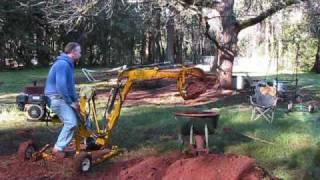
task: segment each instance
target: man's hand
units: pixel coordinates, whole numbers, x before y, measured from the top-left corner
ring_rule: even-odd
[[[72,108],[74,109],[78,112],[80,112],[80,106],[79,102],[73,102],[71,105]]]

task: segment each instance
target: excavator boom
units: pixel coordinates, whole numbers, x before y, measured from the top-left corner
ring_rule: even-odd
[[[134,83],[140,81],[160,79],[171,79],[176,80],[177,85],[177,89],[182,98],[187,99],[193,99],[198,97],[202,93],[206,92],[205,77],[205,73],[201,69],[193,67],[185,67],[184,66],[172,68],[146,67],[130,69],[126,69],[119,73],[116,86],[113,89],[110,94],[109,100],[107,104],[104,120],[105,127],[100,127],[97,119],[95,103],[94,102],[94,91],[91,96],[80,96],[80,105],[81,115],[84,117],[89,117],[88,112],[86,112],[86,104],[92,104],[90,114],[91,112],[92,116],[91,120],[94,122],[98,136],[97,141],[98,144],[105,146],[109,144],[111,138],[112,130],[115,126],[119,118],[122,106],[125,101],[127,96],[131,89]],[[85,127],[79,129],[80,130],[78,134],[83,137],[85,137],[93,133],[88,133]]]

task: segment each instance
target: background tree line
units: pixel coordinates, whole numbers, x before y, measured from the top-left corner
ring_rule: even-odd
[[[53,25],[49,23],[45,13],[37,6],[27,8],[20,6],[18,1],[5,0],[0,3],[0,52],[0,59],[11,58],[30,66],[32,58],[37,58],[41,66],[48,66],[67,42],[72,41],[81,42],[83,53],[81,64],[90,66],[103,65],[110,67],[126,64],[146,64],[167,61],[167,41],[168,32],[176,35],[169,40],[173,55],[170,60],[176,63],[182,63],[182,59],[196,60],[198,55],[212,55],[210,43],[200,32],[201,26],[200,21],[193,17],[176,25],[177,21],[173,22],[169,22],[160,7],[156,7],[153,3],[149,3],[125,5],[120,1],[114,1],[112,17],[106,18],[107,14],[102,13],[98,16],[94,16],[83,21],[71,30],[64,24]],[[169,30],[170,26],[175,26],[173,30]]]
[[[80,42],[83,48],[82,66],[93,66],[102,65],[106,67],[112,67],[127,64],[148,64],[167,61],[174,63],[199,62],[202,56],[214,56],[216,60],[212,67],[213,71],[220,70],[221,79],[226,79],[226,85],[230,84],[230,79],[234,58],[240,56],[247,56],[254,51],[258,51],[259,47],[263,46],[268,56],[280,58],[284,57],[293,62],[298,58],[302,61],[299,65],[300,69],[320,71],[320,62],[319,2],[315,0],[283,0],[279,1],[267,0],[204,0],[124,0],[120,1],[110,0],[11,0],[3,0],[0,4],[0,59],[11,58],[30,66],[32,59],[37,58],[41,66],[47,66],[54,61],[55,57],[67,42],[72,41]],[[238,39],[238,35],[246,28],[258,25],[257,34],[252,34],[246,39]],[[302,12],[302,18],[299,22],[287,21],[297,9]],[[247,45],[255,41],[253,49]],[[259,37],[259,33],[264,35]]]

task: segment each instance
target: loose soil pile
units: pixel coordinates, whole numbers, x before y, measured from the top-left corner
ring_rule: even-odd
[[[35,162],[21,161],[14,156],[1,157],[0,172],[0,179],[59,179],[63,178],[80,179],[109,179],[132,180],[156,180],[160,179],[167,180],[177,179],[190,180],[194,179],[211,180],[237,180],[241,179],[246,180],[275,179],[267,174],[266,172],[256,166],[254,160],[248,157],[236,155],[222,155],[212,154],[194,157],[189,156],[179,153],[173,153],[168,155],[156,156],[152,156],[124,161],[112,162],[108,167],[93,167],[92,171],[86,174],[76,174],[71,171],[72,167],[72,159],[67,159],[62,163],[50,161],[39,161]]]
[[[180,95],[177,88],[176,81],[168,79],[164,79],[153,81],[144,81],[137,86],[133,86],[132,90],[129,93],[123,105],[128,107],[140,105],[159,105],[163,104],[170,105],[191,106],[195,106],[215,102],[219,98],[232,95],[232,90],[227,90],[219,89],[214,76],[207,75],[205,83],[202,82],[192,81],[186,88],[188,100],[184,100]],[[110,90],[101,90],[101,89],[97,91],[97,99],[105,101],[108,99]],[[153,85],[156,81],[157,85]],[[192,99],[196,97],[196,99]]]

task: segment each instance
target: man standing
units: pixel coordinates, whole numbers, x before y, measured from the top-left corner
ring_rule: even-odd
[[[64,52],[57,57],[55,62],[50,69],[46,82],[45,90],[45,94],[49,99],[49,105],[52,111],[57,114],[59,118],[64,124],[62,129],[59,135],[56,143],[53,149],[53,154],[62,159],[65,155],[64,151],[65,147],[69,145],[72,139],[77,127],[77,116],[75,111],[79,111],[79,104],[77,95],[75,90],[74,69],[74,63],[78,62],[78,61],[81,56],[81,48],[79,44],[74,42],[69,42],[65,47]]]

